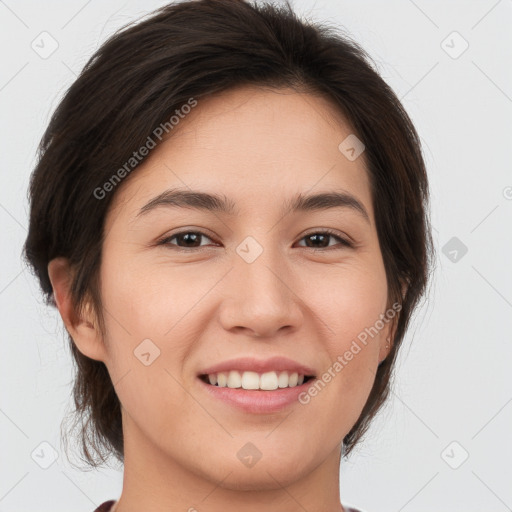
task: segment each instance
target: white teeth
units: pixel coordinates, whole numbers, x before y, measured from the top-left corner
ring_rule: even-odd
[[[278,388],[278,378],[276,372],[268,372],[263,374],[262,374],[260,378],[260,389],[267,390],[273,390]]]
[[[259,389],[259,375],[255,372],[245,371],[247,372],[243,372],[242,377],[241,384],[242,388],[248,390],[255,389]]]
[[[219,387],[226,387],[227,383],[227,378],[226,374],[221,372],[217,374],[217,383]]]
[[[279,388],[283,388],[288,387],[288,381],[289,381],[287,372],[281,372],[279,375],[278,380],[278,384]]]
[[[235,370],[227,372],[221,372],[214,374],[208,374],[208,380],[210,384],[218,387],[241,388],[248,390],[274,390],[280,388],[293,387],[304,384],[305,376],[296,372],[290,372],[284,371],[278,372],[272,371],[261,374],[251,371],[240,372]]]
[[[240,388],[242,385],[242,378],[239,372],[237,371],[230,371],[228,375],[227,382],[227,387],[232,388]]]

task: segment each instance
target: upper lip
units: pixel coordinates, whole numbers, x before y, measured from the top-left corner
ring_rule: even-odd
[[[271,371],[283,371],[296,372],[308,376],[316,375],[313,369],[286,357],[278,356],[265,359],[259,359],[248,357],[243,357],[227,360],[208,367],[201,371],[199,375],[207,374],[211,374],[233,370],[242,371],[253,371],[259,373],[263,373]]]

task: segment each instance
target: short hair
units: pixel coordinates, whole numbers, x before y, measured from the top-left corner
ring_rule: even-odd
[[[38,147],[38,160],[31,176],[29,192],[30,218],[23,254],[38,279],[47,304],[55,305],[47,264],[55,257],[68,257],[74,270],[70,296],[79,315],[87,303],[92,305],[103,335],[105,331],[98,281],[106,215],[116,191],[99,199],[96,193],[164,121],[191,98],[200,99],[247,84],[275,89],[288,88],[328,98],[365,146],[364,157],[369,178],[378,237],[386,272],[389,305],[399,300],[402,309],[394,322],[392,350],[378,367],[373,386],[358,420],[343,439],[344,455],[348,455],[367,430],[370,422],[387,398],[396,357],[413,312],[425,291],[433,252],[428,212],[428,183],[419,136],[396,95],[376,71],[374,63],[365,50],[337,27],[301,20],[288,4],[252,3],[242,0],[191,0],[165,5],[143,20],[123,26],[96,51],[56,108]],[[112,455],[124,463],[121,406],[105,364],[82,355],[69,335],[69,344],[76,370],[73,391],[75,424],[80,430],[82,453],[88,465],[96,467]]]

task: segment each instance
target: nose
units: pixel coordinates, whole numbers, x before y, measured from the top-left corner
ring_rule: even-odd
[[[225,298],[220,308],[220,321],[224,329],[231,332],[237,332],[254,337],[272,337],[285,331],[293,331],[299,329],[303,320],[303,303],[300,290],[295,289],[293,270],[287,264],[282,255],[277,254],[277,250],[265,249],[256,260],[250,263],[235,253],[234,260],[234,267],[225,280],[223,294]]]

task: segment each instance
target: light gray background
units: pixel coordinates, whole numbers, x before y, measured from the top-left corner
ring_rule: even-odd
[[[367,512],[512,510],[512,381],[510,376],[512,317],[512,174],[511,170],[512,86],[512,1],[376,1],[294,0],[296,10],[316,20],[327,20],[343,26],[372,55],[382,75],[402,100],[421,135],[432,188],[432,219],[438,258],[428,304],[421,309],[404,344],[391,399],[366,438],[341,471],[342,502],[357,505]],[[37,512],[91,511],[104,500],[120,497],[123,473],[112,469],[88,472],[75,471],[66,460],[60,442],[60,423],[70,402],[72,366],[58,312],[44,307],[36,281],[19,260],[27,226],[26,188],[35,160],[35,150],[52,111],[92,53],[120,26],[164,4],[156,1],[28,1],[0,0],[0,38],[2,61],[0,76],[1,131],[0,200],[1,245],[0,304],[2,331],[0,417],[0,511]],[[58,50],[44,60],[30,46],[46,30],[58,43]],[[58,459],[46,470],[35,461],[51,461],[51,451],[44,441],[58,451]],[[462,242],[469,250],[463,255],[459,247]],[[459,56],[466,40],[470,47]]]

